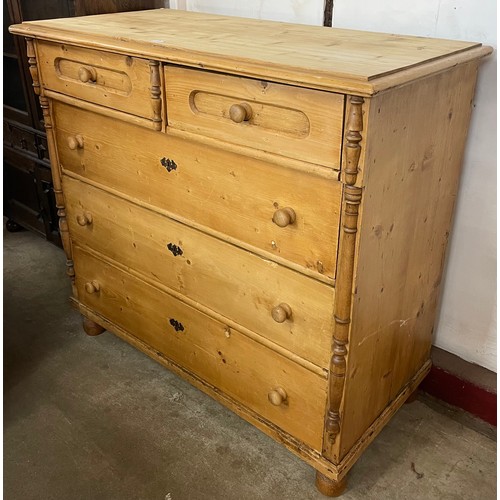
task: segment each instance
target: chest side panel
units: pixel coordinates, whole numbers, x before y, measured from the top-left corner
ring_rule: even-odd
[[[464,65],[373,98],[370,104],[370,121],[367,131],[364,184],[362,199],[358,247],[353,288],[352,319],[348,351],[348,361],[342,415],[343,425],[339,457],[344,456],[370,425],[395,398],[429,358],[446,250],[458,185],[477,72],[477,62]]]

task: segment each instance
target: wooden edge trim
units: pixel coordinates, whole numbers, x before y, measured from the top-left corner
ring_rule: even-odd
[[[167,126],[166,133],[169,135],[190,141],[202,143],[212,147],[223,149],[241,155],[248,156],[284,167],[289,168],[331,180],[339,180],[339,169],[332,168],[318,165],[256,149],[246,146],[229,143],[219,139],[213,138],[183,130],[174,128],[171,126]],[[343,124],[339,123],[339,127]]]
[[[349,471],[356,462],[360,456],[368,446],[377,436],[399,408],[403,405],[406,400],[416,389],[429,372],[431,368],[431,361],[427,360],[415,375],[406,385],[399,394],[392,402],[371,425],[354,445],[347,454],[337,466],[338,474],[339,478],[343,478]]]
[[[353,280],[359,209],[362,197],[362,189],[355,186],[357,178],[359,161],[361,153],[361,146],[363,126],[363,108],[364,98],[357,96],[349,96],[348,100],[347,115],[342,153],[342,178],[344,190],[343,194],[339,244],[337,264],[337,283],[334,301],[334,324],[329,372],[328,404],[326,411],[322,451],[324,455],[332,461],[336,461],[337,457],[335,452],[337,436],[341,433],[342,417],[341,411],[345,382],[348,348],[350,337],[351,310],[353,291]]]
[[[226,325],[266,347],[301,366],[306,369],[325,379],[327,378],[327,370],[303,358],[281,346],[243,326],[190,298],[137,271],[122,264],[100,253],[85,245],[79,243],[78,240],[74,240],[75,245],[84,249],[85,252],[110,265],[130,275],[167,294],[214,319]]]
[[[150,74],[150,89],[151,107],[153,115],[153,129],[157,131],[162,130],[162,93],[161,70],[159,62],[154,60],[149,60]]]
[[[264,250],[250,245],[242,241],[207,227],[168,211],[154,206],[137,199],[108,186],[103,185],[66,169],[62,165],[62,170],[63,174],[107,192],[147,209],[153,212],[161,214],[184,225],[197,230],[250,252],[265,260],[277,263],[289,269],[317,280],[330,286],[335,287],[335,280],[325,276],[287,260],[277,255],[272,254]]]
[[[39,98],[39,104],[42,110],[44,125],[46,136],[54,195],[56,205],[59,229],[61,241],[66,257],[66,274],[71,279],[72,292],[73,296],[77,296],[74,267],[72,256],[72,248],[66,216],[64,195],[61,188],[62,174],[58,157],[51,100],[46,95],[43,88],[40,84],[39,78],[40,74],[38,70],[38,48],[36,43],[30,38],[26,38],[28,62],[31,76],[33,81],[33,88],[35,93]]]
[[[277,426],[262,417],[252,410],[244,406],[218,389],[171,360],[121,328],[77,301],[73,299],[73,306],[78,309],[82,314],[144,353],[222,404],[269,436],[317,470],[331,479],[336,480],[338,476],[337,467],[322,457],[319,453],[287,433]]]
[[[32,25],[26,23],[9,26],[9,32],[13,34],[45,41],[59,43],[63,42],[68,45],[75,45],[86,48],[100,50],[147,59],[155,59],[163,62],[239,75],[251,78],[262,79],[264,74],[269,79],[275,82],[342,93],[348,91],[367,96],[371,95],[371,84],[366,80],[361,79],[335,78],[330,71],[306,70],[287,65],[269,64],[264,65],[253,59],[246,59],[238,61],[238,72],[235,71],[235,61],[233,57],[220,55],[216,56],[201,52],[173,47],[158,47],[147,43],[127,40],[116,40],[100,35],[74,37],[76,33],[60,29]],[[68,34],[73,35],[73,40],[68,43]]]
[[[142,42],[126,40],[117,41],[101,35],[87,36],[81,34],[79,39],[74,38],[71,43],[78,46],[171,63],[240,75],[253,78],[267,78],[276,82],[368,97],[388,88],[406,83],[415,79],[417,75],[425,76],[470,60],[486,56],[492,52],[492,47],[479,45],[466,48],[444,57],[384,76],[369,79],[335,76],[331,71],[311,70],[285,65],[267,63],[263,64],[250,58],[240,62],[236,73],[234,57],[216,56],[200,52],[172,47],[158,47]],[[9,26],[10,33],[48,41],[68,43],[68,31],[61,29],[45,27],[27,23]]]
[[[450,56],[444,60],[440,59],[429,63],[424,66],[418,66],[409,68],[398,73],[389,75],[373,80],[373,90],[372,94],[374,95],[380,92],[389,90],[395,87],[399,87],[405,84],[412,83],[426,77],[442,72],[458,65],[463,64],[486,57],[492,53],[493,49],[488,46],[480,46]]]
[[[32,80],[32,85],[35,95],[40,96],[40,82],[37,63],[37,55],[35,49],[33,40],[29,38],[26,38],[27,54],[29,70]]]
[[[48,89],[44,89],[44,95],[51,99],[86,110],[91,112],[100,114],[111,118],[116,119],[157,131],[161,129],[161,122],[160,124],[160,128],[158,128],[158,122],[120,111],[95,104],[87,101],[83,101],[77,98],[56,92]]]

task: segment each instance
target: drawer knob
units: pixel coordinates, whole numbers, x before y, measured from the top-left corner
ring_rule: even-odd
[[[84,145],[84,140],[82,136],[78,134],[74,136],[69,136],[67,140],[68,146],[70,150],[82,149]]]
[[[251,119],[253,114],[252,109],[249,104],[245,103],[241,103],[239,104],[235,104],[230,107],[229,114],[232,121],[236,123],[240,123],[244,121],[247,121]]]
[[[83,214],[79,214],[76,218],[77,222],[80,226],[84,226],[92,224],[93,218],[92,220],[92,216],[90,212],[84,212]]]
[[[97,79],[97,73],[95,69],[91,67],[87,67],[83,66],[79,69],[78,75],[81,82],[86,83],[91,82],[95,82]]]
[[[273,222],[280,227],[285,227],[289,225],[294,223],[296,219],[296,213],[291,207],[286,207],[281,209],[276,210],[273,216]]]
[[[282,388],[278,387],[268,393],[268,399],[271,404],[275,406],[279,406],[285,402],[287,401],[287,395],[286,391]]]
[[[95,280],[94,280],[87,282],[85,285],[85,289],[87,293],[91,294],[96,293],[100,291],[100,284]]]
[[[283,323],[285,320],[290,319],[292,315],[292,311],[291,307],[287,304],[286,303],[282,303],[272,309],[271,313],[272,317],[275,321],[279,323]]]

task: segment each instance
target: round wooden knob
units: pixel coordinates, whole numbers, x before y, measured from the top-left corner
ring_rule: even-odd
[[[74,150],[78,149],[82,149],[84,145],[84,141],[83,136],[82,136],[78,134],[77,135],[68,137],[67,141],[69,149]]]
[[[84,226],[92,224],[92,216],[90,212],[84,212],[83,214],[79,214],[76,218],[77,222],[80,226]]]
[[[97,73],[95,69],[91,67],[87,67],[83,66],[79,69],[78,75],[81,82],[86,83],[91,82],[95,82],[97,79]]]
[[[283,323],[285,320],[290,319],[292,315],[292,311],[291,307],[287,304],[286,303],[282,303],[272,309],[271,313],[272,317],[275,321],[279,323]]]
[[[285,227],[289,225],[294,223],[296,219],[296,213],[291,207],[286,207],[281,209],[276,210],[273,216],[273,222],[280,227]]]
[[[279,406],[285,402],[286,402],[287,398],[287,394],[285,390],[280,387],[278,387],[268,393],[268,399],[271,404],[275,406]]]
[[[236,123],[241,123],[241,122],[250,120],[252,116],[252,109],[249,104],[245,103],[241,103],[239,104],[235,104],[230,107],[229,114],[232,121]]]
[[[100,286],[98,282],[94,280],[93,281],[87,282],[85,285],[85,289],[87,293],[91,294],[96,293],[100,291]]]

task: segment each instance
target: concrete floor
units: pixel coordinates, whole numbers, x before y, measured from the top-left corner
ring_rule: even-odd
[[[313,486],[314,471],[291,453],[211,399],[111,334],[91,338],[83,335],[79,314],[69,308],[68,300],[69,288],[62,251],[31,233],[4,234],[4,499],[9,500],[257,500],[322,499]],[[496,499],[496,446],[493,429],[451,411],[443,412],[438,405],[418,401],[402,408],[351,471],[348,489],[342,498],[397,500]]]

